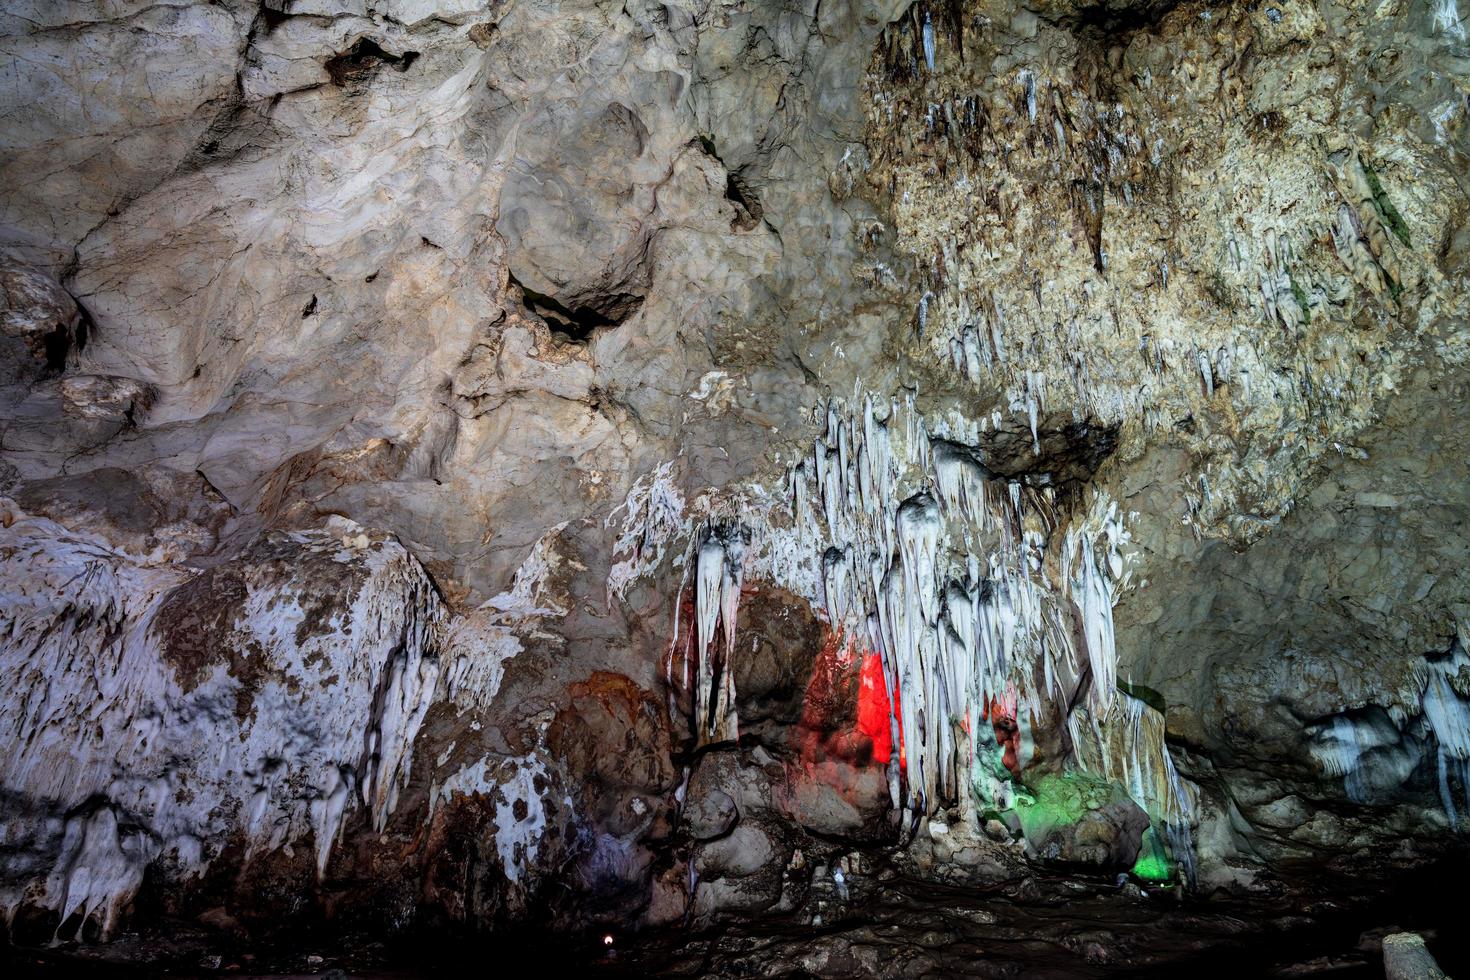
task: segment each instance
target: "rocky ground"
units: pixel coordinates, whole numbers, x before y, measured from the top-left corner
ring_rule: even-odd
[[[1131,0],[675,0],[77,0],[7,3],[0,28],[0,669],[0,891],[16,968],[223,971],[411,971],[446,942],[518,961],[528,948],[590,970],[731,975],[1109,975],[1237,962],[1282,975],[1377,969],[1387,931],[1420,930],[1452,973],[1464,950],[1444,918],[1470,818],[1470,474],[1467,470],[1470,44],[1455,0],[1214,3]]]

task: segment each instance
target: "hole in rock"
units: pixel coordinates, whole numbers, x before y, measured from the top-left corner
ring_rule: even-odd
[[[273,8],[268,0],[262,0],[259,10],[260,21],[267,36],[292,16],[287,11]],[[285,3],[289,7],[289,0]]]
[[[744,231],[754,228],[762,221],[764,212],[760,201],[744,177],[742,171],[738,170],[728,172],[725,193],[725,197],[735,205],[737,213],[732,222],[732,229]]]
[[[407,70],[419,56],[418,51],[406,51],[398,56],[386,51],[370,38],[359,39],[349,50],[328,60],[324,66],[334,84],[341,87],[365,82],[380,65],[387,65],[401,73]]]
[[[1178,5],[1177,0],[1137,0],[1121,2],[1103,0],[1094,4],[1082,7],[1072,18],[1063,18],[1062,23],[1069,24],[1077,34],[1098,37],[1124,37],[1139,31],[1153,28]]]
[[[1117,447],[1119,427],[1086,422],[1073,422],[1054,428],[1039,428],[1035,437],[1041,451],[1036,452],[1029,429],[1001,430],[985,434],[982,443],[975,447],[956,446],[977,459],[990,474],[1039,486],[1054,486],[1064,493],[1076,489],[1087,483]]]
[[[71,345],[71,332],[67,324],[59,324],[44,337],[44,347],[46,364],[49,369],[58,372],[64,370]]]
[[[545,321],[549,329],[573,342],[586,343],[598,329],[618,326],[642,306],[643,296],[620,292],[591,298],[589,302],[568,306],[553,297],[532,290],[511,274],[509,284],[519,291],[525,309]]]
[[[748,231],[763,221],[764,209],[746,176],[746,167],[729,167],[720,155],[712,137],[702,133],[698,138],[698,143],[706,154],[726,167],[727,175],[724,197],[735,206],[736,214],[731,225],[733,231]]]
[[[83,304],[73,297],[77,310],[77,318],[72,322],[60,322],[43,337],[43,347],[46,365],[48,369],[59,373],[65,370],[68,357],[73,349],[79,352],[84,350],[94,325],[90,314]]]

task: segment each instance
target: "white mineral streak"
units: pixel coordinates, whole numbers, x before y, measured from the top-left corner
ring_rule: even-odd
[[[1434,0],[1432,15],[1433,32],[1461,41],[1466,40],[1466,31],[1458,10],[1458,0]]]
[[[547,822],[546,804],[536,785],[538,774],[544,782],[548,775],[544,763],[539,759],[532,757],[515,766],[512,775],[500,784],[496,810],[496,848],[507,878],[516,883],[534,864]],[[515,803],[522,800],[526,802],[526,817],[518,819],[515,814]]]
[[[434,699],[440,666],[438,658],[396,656],[390,661],[386,686],[382,690],[376,710],[378,722],[369,735],[370,756],[367,777],[362,781],[363,801],[372,814],[374,829],[380,833],[385,829],[388,818],[396,808],[399,792],[408,780],[412,758],[413,741]],[[318,869],[324,872],[331,846],[318,839]],[[340,827],[341,813],[333,814],[333,825]]]
[[[1063,544],[1063,567],[1072,570],[1071,595],[1081,617],[1083,638],[1092,678],[1110,678],[1108,682],[1092,684],[1088,695],[1095,714],[1105,716],[1110,708],[1117,668],[1112,609],[1117,597],[1118,585],[1125,577],[1120,547],[1128,540],[1115,504],[1107,501],[1105,511],[1091,515],[1084,523],[1081,534],[1068,536]],[[1105,545],[1104,557],[1099,558],[1094,547],[1095,538]]]
[[[1023,89],[1028,118],[1029,122],[1034,123],[1036,119],[1037,109],[1035,81],[1035,74],[1030,69],[1023,69],[1019,75]]]
[[[1361,804],[1371,802],[1377,791],[1396,788],[1409,778],[1416,764],[1419,753],[1404,750],[1403,730],[1406,712],[1399,710],[1392,712],[1370,711],[1335,715],[1326,721],[1309,727],[1309,751],[1327,777],[1342,777],[1348,798]]]
[[[685,501],[672,479],[673,461],[667,461],[636,481],[622,504],[608,515],[604,526],[611,527],[618,514],[622,512],[622,523],[613,550],[614,562],[607,583],[608,602],[623,598],[632,582],[654,570],[663,561],[668,545],[682,532]]]
[[[698,549],[695,587],[696,653],[695,721],[701,742],[733,741],[738,738],[738,724],[735,705],[734,674],[735,634],[744,570],[744,544],[737,530],[711,531]]]
[[[1308,750],[1322,767],[1324,775],[1332,777],[1350,777],[1357,769],[1363,754],[1373,746],[1363,738],[1359,727],[1347,715],[1335,715],[1326,723],[1321,726],[1307,729],[1313,738]]]
[[[553,808],[569,810],[573,804],[569,796],[553,797],[549,788],[552,782],[543,748],[539,748],[522,758],[511,757],[477,760],[454,771],[443,783],[430,789],[430,820],[438,807],[457,796],[480,797],[493,803],[495,816],[495,847],[507,879],[513,884],[520,884],[536,867]],[[523,816],[517,816],[516,803],[524,803]]]
[[[167,658],[160,611],[193,572],[153,569],[50,521],[20,517],[0,537],[0,636],[0,664],[13,681],[0,705],[0,730],[11,749],[0,762],[0,782],[10,794],[56,819],[5,822],[0,843],[28,854],[45,877],[0,897],[8,913],[27,900],[57,910],[65,923],[95,919],[105,935],[155,857],[170,857],[183,872],[202,870],[225,838],[239,832],[254,852],[312,839],[322,869],[348,812],[360,798],[374,827],[383,827],[407,775],[411,747],[439,678],[433,640],[444,611],[419,565],[391,539],[360,549],[341,546],[342,531],[353,537],[363,529],[337,519],[326,530],[272,535],[271,554],[288,556],[285,570],[274,560],[240,566],[243,601],[225,609],[221,636],[210,635],[195,677]],[[230,659],[232,650],[251,659],[249,679]],[[306,585],[320,575],[330,602]],[[324,570],[309,577],[291,572],[305,563]],[[206,605],[225,597],[184,597]],[[232,649],[211,649],[224,639]]]
[[[548,579],[562,561],[553,544],[566,526],[566,522],[553,526],[535,543],[514,576],[510,589],[486,601],[473,613],[452,620],[441,641],[440,658],[445,665],[441,693],[462,715],[489,709],[499,693],[507,662],[525,650],[521,638],[542,631],[544,619],[564,616],[566,612],[547,592]],[[542,725],[543,742],[524,756],[485,756],[430,782],[429,821],[442,805],[458,797],[476,797],[493,802],[496,809],[496,847],[508,881],[520,884],[537,860],[550,806],[563,806],[570,813],[572,805],[568,797],[558,804],[547,795],[550,785]],[[524,799],[527,808],[525,818],[515,817],[515,803]],[[666,466],[656,479],[668,479]],[[544,791],[537,791],[537,776]]]
[[[1453,826],[1459,827],[1459,813],[1454,803],[1450,783],[1451,774],[1457,776],[1466,795],[1466,804],[1470,807],[1470,656],[1465,647],[1465,629],[1462,623],[1461,633],[1448,656],[1428,663],[1428,679],[1423,696],[1423,712],[1437,743],[1438,778],[1442,802]]]
[[[1399,791],[1426,761],[1436,771],[1440,800],[1452,827],[1458,830],[1462,812],[1455,802],[1454,785],[1457,781],[1470,807],[1470,659],[1463,625],[1448,653],[1427,659],[1418,673],[1423,683],[1416,701],[1390,702],[1382,708],[1346,709],[1308,727],[1308,750],[1325,777],[1342,777],[1344,790],[1350,801],[1368,804]]]
[[[454,619],[445,635],[441,657],[444,663],[443,691],[461,713],[489,706],[498,693],[504,675],[505,663],[523,651],[523,644],[514,627],[490,621],[483,615],[472,615]]]
[[[552,527],[535,542],[526,558],[516,572],[510,589],[486,600],[479,608],[484,611],[491,611],[506,622],[517,621],[533,617],[565,615],[566,610],[545,599],[544,591],[547,581],[558,559],[552,544],[566,527],[565,521]]]

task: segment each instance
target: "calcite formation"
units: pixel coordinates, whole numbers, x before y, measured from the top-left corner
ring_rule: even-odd
[[[29,806],[44,802],[54,816],[7,821],[7,844],[38,865],[56,861],[40,892],[38,880],[13,883],[7,909],[35,901],[55,910],[62,919],[96,917],[107,934],[151,862],[165,860],[182,873],[197,873],[215,858],[219,842],[238,833],[252,850],[311,843],[318,870],[324,869],[349,807],[361,806],[379,830],[395,806],[440,669],[429,640],[444,612],[422,568],[396,542],[370,539],[359,527],[335,517],[321,532],[269,532],[231,560],[190,577],[169,566],[139,560],[43,518],[10,512],[6,536],[5,667],[15,682],[4,708],[6,729],[20,734],[5,759],[5,791]]]
[[[1136,0],[682,0],[609,4],[580,0],[74,0],[9,3],[0,15],[0,114],[0,666],[0,898],[14,942],[95,941],[184,919],[260,943],[294,915],[341,934],[527,928],[679,934],[761,918],[802,930],[874,909],[916,881],[1023,899],[1065,878],[1227,903],[1310,893],[1350,866],[1364,889],[1461,852],[1470,803],[1470,291],[1470,46],[1455,0],[1278,0],[1249,4]],[[929,944],[885,958],[867,940],[791,953],[791,969],[885,976],[958,969]],[[1068,963],[1143,965],[1187,952],[1188,930],[1172,946],[1051,944]],[[1011,936],[1005,916],[975,907],[965,925]]]

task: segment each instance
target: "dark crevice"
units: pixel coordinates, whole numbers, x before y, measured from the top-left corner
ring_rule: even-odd
[[[757,227],[764,220],[764,208],[747,178],[746,167],[731,168],[721,157],[711,136],[702,134],[698,138],[699,145],[707,155],[725,167],[727,174],[724,196],[735,206],[736,215],[731,225],[733,231],[747,231]]]
[[[206,130],[202,133],[191,150],[179,163],[171,176],[178,177],[227,161],[258,156],[270,145],[272,128],[269,111],[274,107],[274,100],[265,105],[247,101],[237,84],[237,90],[212,104],[218,107]]]
[[[96,331],[95,322],[90,312],[82,302],[73,295],[73,300],[76,306],[78,313],[77,321],[75,326],[73,343],[76,350],[80,352],[84,351],[90,338]]]
[[[946,48],[952,48],[959,61],[965,61],[965,32],[976,28],[967,22],[964,0],[918,0],[884,28],[878,43],[883,71],[891,82],[900,84],[920,81],[930,74],[924,49],[924,35],[926,21],[941,58]],[[1181,0],[1097,0],[1092,5],[1058,16],[1042,14],[1042,19],[1092,41],[1121,40],[1136,32],[1152,30],[1179,4]]]
[[[60,372],[65,369],[67,359],[71,346],[71,336],[69,327],[65,324],[58,324],[53,330],[46,334],[43,340],[46,365],[49,370]]]
[[[333,84],[342,87],[362,84],[370,78],[380,66],[386,65],[401,73],[406,71],[420,55],[418,51],[405,51],[401,56],[389,53],[371,39],[365,37],[359,39],[349,50],[326,61],[324,66]]]
[[[1180,4],[1180,0],[1101,0],[1096,3],[1078,10],[1074,14],[1058,19],[1058,24],[1071,30],[1080,37],[1096,40],[1110,39],[1119,40],[1141,31],[1151,31]]]
[[[1102,235],[1105,200],[1105,184],[1095,179],[1073,180],[1071,189],[1074,209],[1083,228],[1093,257],[1094,268],[1100,273],[1105,273],[1105,260],[1102,245]]]
[[[761,223],[764,214],[763,207],[753,190],[745,179],[741,170],[727,172],[725,197],[735,205],[737,213],[732,223],[732,229],[743,231],[752,229]]]
[[[644,297],[623,293],[601,298],[598,306],[580,305],[569,307],[554,298],[538,292],[524,285],[512,274],[509,278],[510,285],[519,290],[523,304],[527,311],[541,318],[553,332],[561,334],[572,342],[583,343],[589,340],[598,329],[616,327],[641,307]]]
[[[42,340],[44,357],[47,369],[57,373],[63,372],[66,368],[69,357],[74,350],[78,352],[84,350],[94,327],[91,315],[82,303],[73,298],[77,311],[76,317],[69,321],[58,322],[52,330],[45,334]]]
[[[263,29],[263,34],[268,35],[292,16],[289,12],[273,8],[270,4],[272,0],[262,0],[259,10],[259,21]]]
[[[302,311],[302,318],[305,319],[311,317],[317,312],[318,304],[318,298],[314,293]]]
[[[1085,422],[1074,422],[1055,428],[1039,428],[1037,433],[1038,453],[1029,429],[1001,430],[987,434],[982,444],[974,448],[973,453],[987,475],[1020,482],[1033,486],[1052,486],[1064,494],[1083,488],[1117,447],[1119,427]]]

